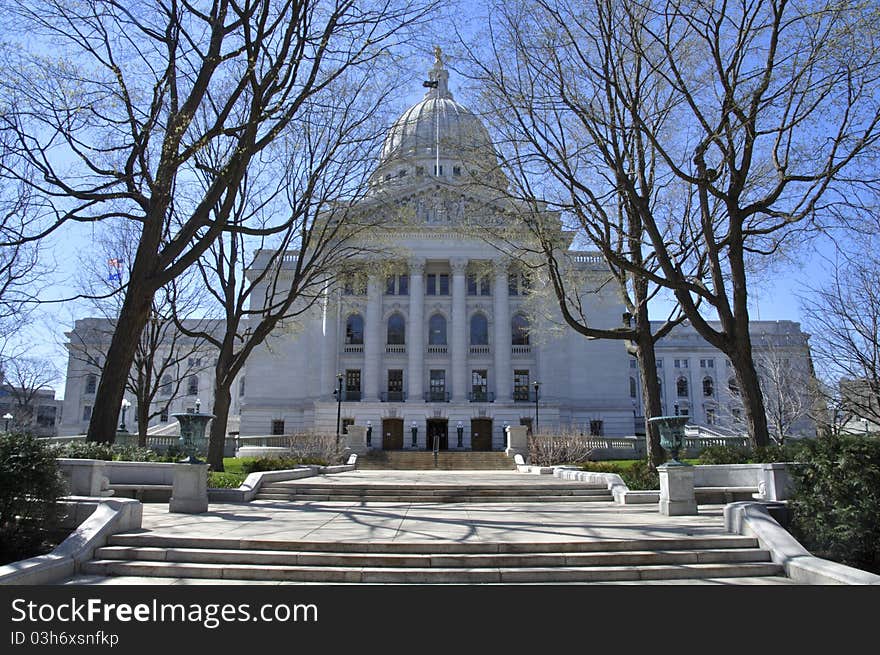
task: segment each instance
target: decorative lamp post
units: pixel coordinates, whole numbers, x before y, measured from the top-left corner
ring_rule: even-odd
[[[130,401],[124,397],[121,404],[121,410],[122,410],[120,423],[118,431],[123,433],[127,432],[125,423],[126,411],[131,405]]]
[[[14,418],[12,414],[8,412],[2,417],[4,419],[5,423],[4,431],[8,433],[8,429],[9,421],[13,419]]]
[[[539,391],[541,383],[536,380],[533,384],[534,388],[535,404],[535,428],[534,432],[537,436],[539,429]]]
[[[411,426],[411,447],[416,449],[417,445],[417,437],[418,429],[416,421],[412,421]]]
[[[342,394],[343,374],[338,372],[337,377],[337,386],[333,393],[337,399],[337,410],[336,433],[335,445],[336,447],[336,452],[338,452],[341,432],[340,433],[341,423],[341,410]]]
[[[367,420],[366,441],[367,447],[369,448],[371,447],[372,431],[372,422]]]
[[[458,421],[456,426],[457,432],[457,448],[463,448],[463,436],[464,426],[462,421]]]

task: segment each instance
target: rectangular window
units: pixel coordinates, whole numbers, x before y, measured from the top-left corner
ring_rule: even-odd
[[[480,296],[487,296],[491,295],[490,281],[488,276],[483,276],[480,280]]]
[[[385,295],[395,295],[395,276],[388,276],[386,279],[386,286]]]
[[[167,406],[166,408],[162,409],[160,415],[159,419],[161,423],[167,423],[169,419],[169,414]]]
[[[239,397],[243,397],[245,394],[245,378],[241,378],[239,385]]]
[[[638,363],[636,359],[632,358],[629,363],[629,368],[631,369],[635,369],[638,367]]]
[[[445,382],[445,370],[430,370],[430,379],[429,388],[430,400],[436,402],[444,402],[445,400],[446,387]]]
[[[663,360],[661,359],[657,359],[656,362],[656,368],[663,368]]]
[[[437,282],[437,278],[436,274],[426,274],[426,295],[432,296],[437,294],[437,288],[436,284]]]
[[[453,166],[453,176],[460,176],[461,174],[461,167],[459,166]]]
[[[401,402],[404,400],[403,395],[403,370],[388,370],[388,382],[387,387],[388,397],[388,401],[393,402]]]
[[[436,175],[443,175],[443,164],[439,165],[439,169],[438,171],[438,166],[435,164],[433,168],[435,176]]]
[[[715,410],[710,408],[706,410],[706,421],[708,425],[715,425]]]
[[[87,376],[85,392],[87,394],[93,394],[96,392],[97,380],[97,376],[94,374],[90,374]]]
[[[478,287],[476,275],[470,273],[467,277],[467,294],[470,296],[476,296]]]
[[[602,420],[590,420],[590,432],[591,436],[602,436],[604,427]]]
[[[514,370],[514,401],[529,401],[529,370]]]
[[[360,401],[361,383],[361,373],[360,369],[350,369],[346,370],[345,379],[345,393],[344,400],[353,401]]]
[[[90,405],[86,405],[83,407],[83,411],[82,420],[84,421],[88,421],[91,419],[92,411],[92,406]]]
[[[197,376],[190,376],[188,380],[188,386],[187,395],[198,395],[199,391],[199,381]]]
[[[472,370],[472,400],[476,402],[487,402],[487,391],[488,387],[487,380],[487,370]]]
[[[348,427],[354,425],[356,419],[350,418],[343,418],[341,428],[343,435],[348,434]]]
[[[399,276],[398,277],[398,295],[408,295],[408,275],[404,274]]]
[[[438,274],[438,295],[445,296],[449,295],[449,274]]]
[[[281,435],[285,434],[285,420],[273,420],[271,424],[271,435]]]
[[[508,291],[509,295],[514,296],[519,295],[518,282],[518,276],[514,273],[510,273],[508,276]]]

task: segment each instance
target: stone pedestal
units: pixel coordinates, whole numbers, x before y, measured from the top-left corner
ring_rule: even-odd
[[[792,494],[793,488],[793,483],[790,473],[790,464],[782,463],[765,463],[763,466],[763,478],[759,486],[759,491],[763,500],[772,501],[780,501],[789,500]]]
[[[520,454],[526,461],[528,458],[528,440],[527,442],[528,428],[525,426],[509,426],[506,428],[507,440],[507,446],[505,452],[510,458]]]
[[[82,459],[58,458],[59,470],[68,482],[70,496],[109,497],[114,495],[114,491],[109,489],[109,479],[105,473],[106,463],[100,460]]]
[[[366,434],[367,428],[364,426],[348,425],[345,446],[346,453],[365,454],[368,449],[366,443]]]
[[[182,464],[176,466],[174,472],[172,494],[169,505],[169,511],[173,513],[203,513],[207,511],[208,507],[207,480],[208,464]]]
[[[686,465],[675,465],[665,464],[658,467],[658,471],[660,479],[660,494],[659,509],[660,513],[667,516],[694,515],[698,513],[694,490],[694,468]]]

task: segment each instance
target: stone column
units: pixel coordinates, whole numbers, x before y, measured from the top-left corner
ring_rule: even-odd
[[[333,393],[337,385],[336,376],[337,372],[338,352],[341,340],[339,336],[339,298],[336,290],[329,290],[325,293],[323,313],[323,329],[321,383],[320,396],[329,399],[334,399]]]
[[[407,382],[406,387],[408,391],[407,402],[423,402],[424,353],[424,280],[423,276],[425,263],[424,259],[414,259],[409,262],[409,325],[407,343],[408,363]]]
[[[366,401],[377,401],[379,397],[380,385],[380,367],[382,359],[382,352],[386,338],[386,332],[382,323],[382,286],[378,275],[371,275],[368,280],[368,293],[365,323],[364,367],[363,376],[362,399]]]
[[[511,335],[508,278],[508,262],[504,260],[496,260],[494,264],[495,275],[494,284],[494,336],[493,341],[494,363],[494,383],[496,402],[510,402],[512,398],[513,379],[511,361]]]
[[[467,382],[468,334],[466,300],[466,272],[468,260],[464,258],[452,258],[450,262],[452,273],[452,359],[452,401],[463,402],[467,397]]]

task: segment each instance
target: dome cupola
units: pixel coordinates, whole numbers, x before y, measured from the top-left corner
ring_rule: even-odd
[[[463,182],[474,182],[476,178],[498,175],[498,160],[487,130],[475,114],[454,100],[448,86],[449,72],[443,67],[442,52],[436,47],[434,67],[428,73],[430,79],[423,84],[429,88],[422,100],[405,111],[389,130],[383,144],[379,165],[371,177],[371,185],[378,186],[407,182],[411,184],[427,176],[438,177],[448,183]]]

